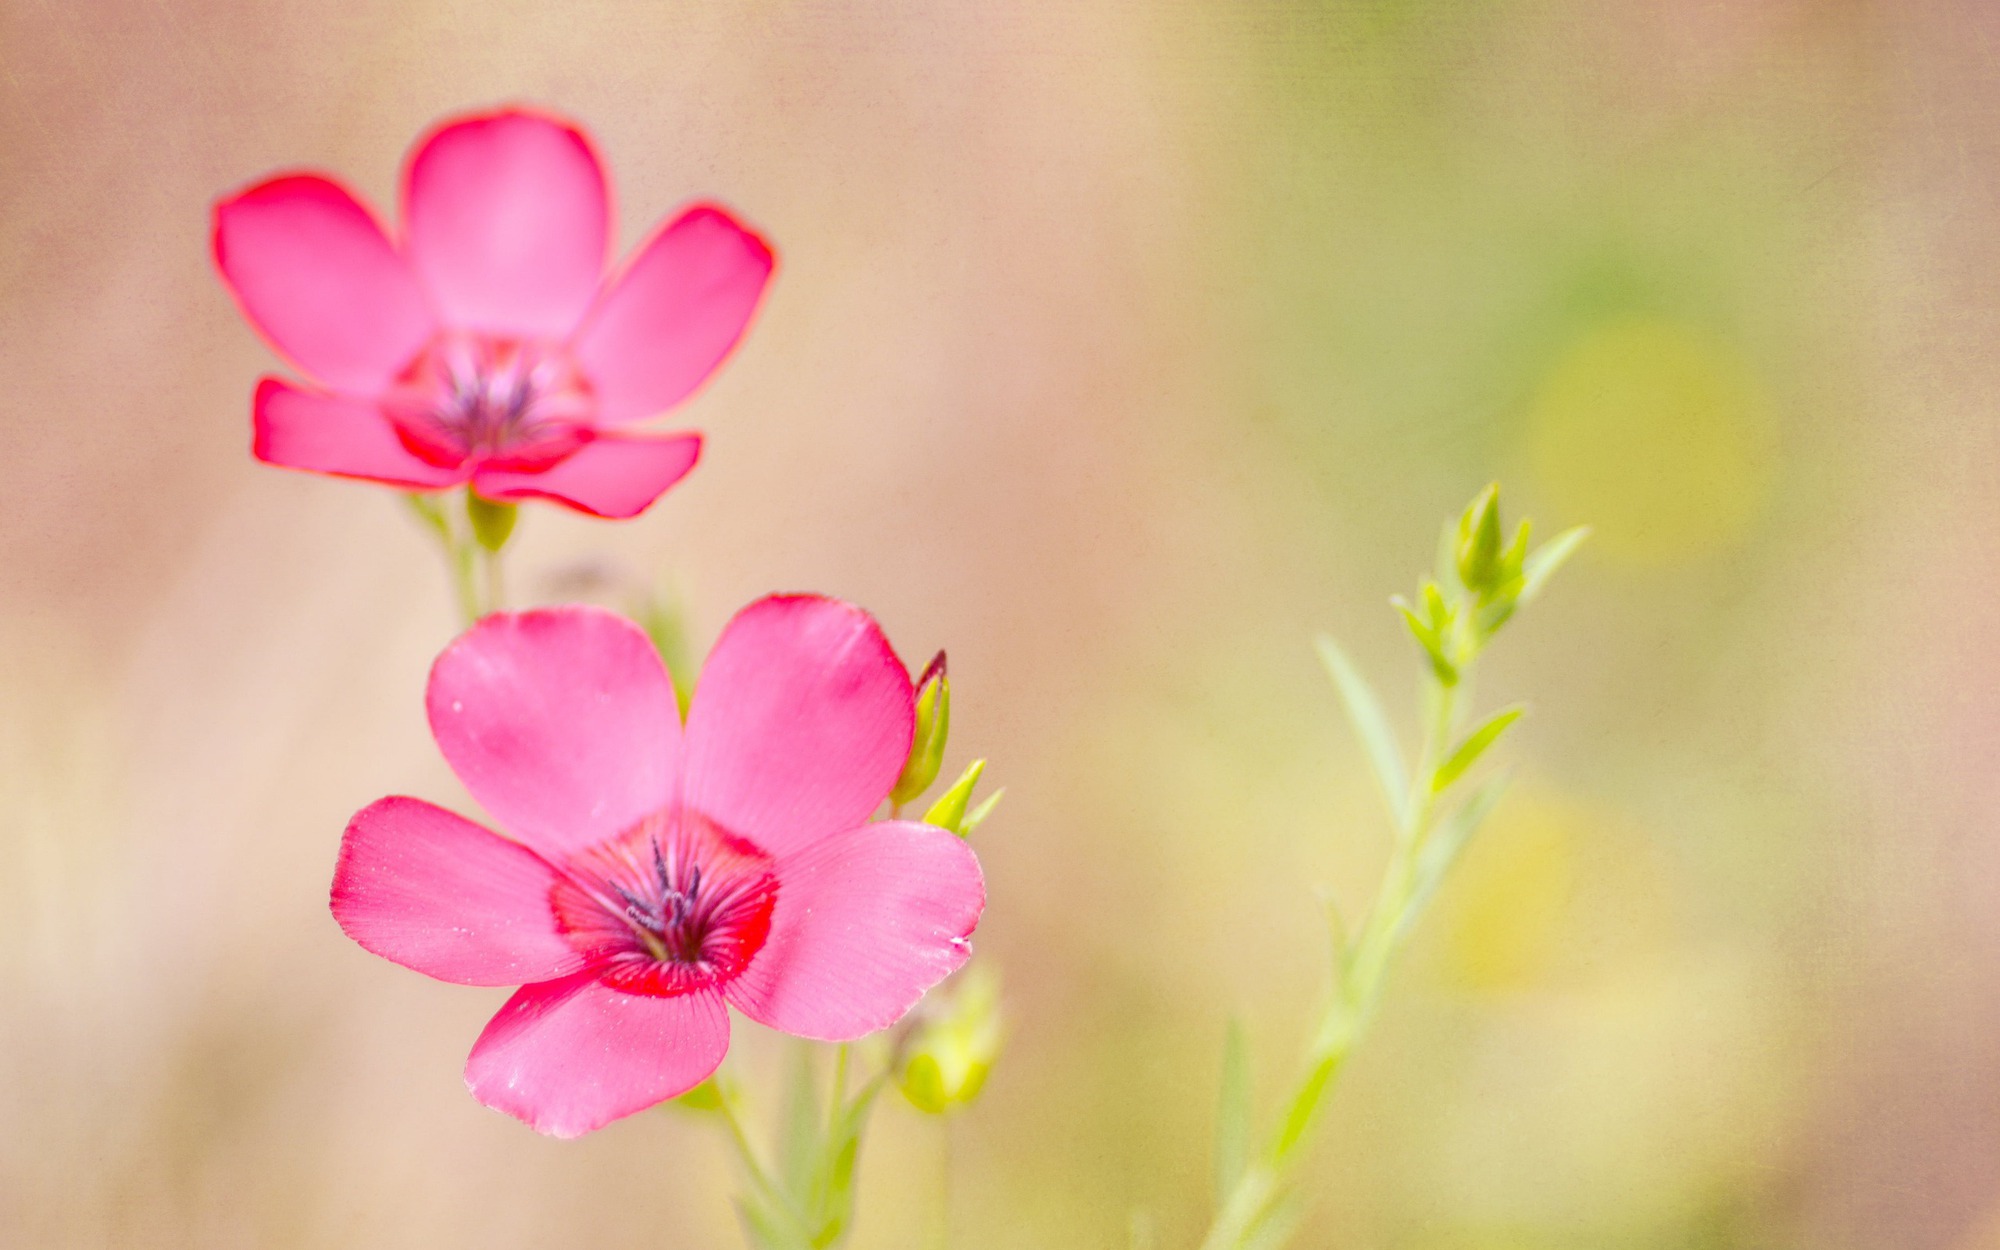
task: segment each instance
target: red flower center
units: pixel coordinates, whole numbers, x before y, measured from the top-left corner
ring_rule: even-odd
[[[765,943],[778,890],[770,856],[693,813],[662,813],[641,822],[626,833],[573,857],[550,897],[561,930],[571,943],[601,966],[604,983],[628,992],[665,997],[726,982],[738,974]]]
[[[544,470],[590,440],[596,401],[587,380],[563,346],[449,331],[433,341],[406,367],[381,402],[406,448],[429,463],[453,469],[468,461],[516,471]]]

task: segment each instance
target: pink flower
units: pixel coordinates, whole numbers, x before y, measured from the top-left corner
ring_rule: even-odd
[[[733,619],[709,658],[683,730],[669,678],[648,638],[633,624],[599,608],[569,607],[488,616],[456,641],[434,663],[427,698],[432,731],[453,770],[510,839],[419,799],[390,797],[361,810],[346,829],[332,890],[332,911],[345,932],[369,951],[441,980],[471,985],[522,985],[479,1036],[465,1073],[474,1096],[550,1135],[573,1137],[688,1090],[714,1071],[729,1045],[726,1003],[766,1026],[814,1039],[849,1040],[890,1025],[966,959],[985,896],[978,861],[958,836],[917,822],[870,820],[896,780],[912,742],[913,687],[873,619],[843,602],[806,595],[760,599]]]
[[[613,236],[610,196],[599,160],[580,128],[552,117],[510,109],[448,121],[415,144],[402,177],[403,238],[391,241],[370,210],[339,182],[310,173],[278,175],[219,202],[214,209],[214,259],[246,316],[282,355],[321,385],[310,390],[267,376],[254,394],[254,453],[268,463],[417,490],[441,490],[467,483],[489,500],[547,498],[594,515],[635,516],[692,468],[700,453],[700,436],[631,434],[628,427],[671,408],[697,388],[732,350],[756,308],[775,261],[766,242],[714,205],[691,206],[649,239],[621,274],[606,278],[607,245]]]

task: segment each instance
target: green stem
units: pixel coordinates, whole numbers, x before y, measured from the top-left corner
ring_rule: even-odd
[[[403,495],[405,503],[430,531],[439,543],[452,581],[462,623],[469,627],[481,614],[474,565],[474,540],[471,536],[461,537],[453,517],[460,509],[446,510],[435,497],[413,492]]]
[[[487,589],[487,599],[484,609],[489,612],[502,610],[505,601],[502,552],[497,550],[483,550],[483,562],[485,570]]]
[[[1284,1192],[1284,1182],[1316,1126],[1327,1099],[1355,1045],[1371,1023],[1382,1000],[1386,974],[1398,946],[1416,882],[1417,859],[1436,819],[1436,772],[1450,750],[1465,679],[1447,686],[1432,676],[1426,677],[1423,746],[1398,827],[1395,847],[1363,929],[1343,955],[1338,984],[1307,1053],[1304,1068],[1285,1101],[1278,1132],[1260,1156],[1248,1166],[1222,1206],[1201,1245],[1201,1250],[1236,1250],[1274,1208]]]
[[[767,1245],[766,1250],[812,1250],[812,1240],[805,1221],[791,1195],[775,1182],[760,1160],[748,1136],[732,1096],[723,1083],[718,1082],[716,1089],[720,1113],[727,1127],[738,1157],[750,1182],[758,1209],[782,1225],[772,1231],[783,1240],[774,1245]]]
[[[739,1116],[732,1097],[717,1083],[717,1098],[721,1115],[725,1122],[740,1160],[753,1183],[762,1191],[773,1192],[772,1182],[763,1167],[750,1141]]]
[[[472,544],[461,542],[450,536],[445,540],[447,557],[452,569],[462,624],[469,628],[483,615],[476,575]]]
[[[837,1046],[828,1109],[829,1119],[828,1132],[835,1131],[846,1110],[844,1104],[850,1057],[850,1044],[842,1043]]]
[[[939,1143],[935,1198],[928,1240],[931,1250],[948,1250],[949,1243],[953,1161],[952,1142],[952,1116],[939,1117]]]

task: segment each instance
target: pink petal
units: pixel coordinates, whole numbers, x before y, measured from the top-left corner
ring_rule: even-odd
[[[778,899],[768,940],[747,969],[726,988],[729,1001],[750,1018],[784,1032],[827,1041],[851,1040],[895,1023],[930,989],[962,965],[970,954],[969,939],[986,901],[983,880],[976,858],[965,842],[947,831],[911,822],[879,822],[823,839],[778,861]]]
[[[487,616],[455,641],[436,659],[426,699],[433,734],[454,772],[503,829],[559,864],[571,854],[617,835],[668,804],[675,779],[681,732],[673,689],[653,644],[638,626],[604,609],[577,605]]]
[[[727,1052],[729,1021],[720,997],[711,988],[671,998],[629,994],[606,987],[588,971],[562,980],[522,987],[493,1018],[472,1048],[465,1073],[468,1086],[481,1103],[521,1119],[539,1132],[563,1138],[576,1137],[689,1090],[713,1072]]]
[[[389,797],[364,808],[349,824],[342,843],[331,895],[332,912],[343,930],[368,951],[440,980],[473,985],[515,985],[567,975],[582,966],[583,958],[560,934],[550,899],[558,874],[531,851],[437,806],[413,798]]]
[[[318,176],[292,175],[264,182],[216,204],[213,215],[213,252],[217,266],[248,319],[295,365],[336,390],[365,395],[376,394],[423,348],[438,328],[436,319],[417,280],[369,212],[345,188]]]
[[[625,519],[641,513],[694,467],[701,453],[702,436],[691,434],[666,436],[600,435],[541,472],[521,472],[490,468],[479,469],[474,479],[477,492],[492,500],[549,499],[598,517]]]
[[[617,423],[643,419],[668,409],[692,392],[712,373],[739,340],[759,302],[775,262],[769,245],[719,207],[703,205],[689,209],[655,236],[601,298],[573,347],[593,383],[599,401],[599,421]]]
[[[457,328],[530,338],[566,340],[586,312],[603,276],[611,212],[602,168],[587,138],[569,123],[516,110],[455,120],[434,132],[416,148],[405,175],[403,200],[407,253],[446,322]]]
[[[387,417],[372,402],[298,389],[275,377],[261,379],[253,403],[253,451],[258,460],[285,467],[378,482],[407,489],[436,489],[454,485],[466,476],[463,469],[444,468],[413,455],[401,440]]]
[[[873,619],[854,605],[818,596],[771,596],[744,608],[727,626],[703,669],[689,714],[686,773],[687,805],[778,857],[821,837],[851,829],[866,821],[887,795],[907,758],[913,731],[913,693],[906,671]]]

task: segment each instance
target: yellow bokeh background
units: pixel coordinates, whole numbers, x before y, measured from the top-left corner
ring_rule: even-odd
[[[1538,481],[1564,515],[1588,516],[1606,557],[1648,566],[1695,558],[1744,538],[1766,504],[1777,451],[1767,400],[1747,361],[1717,337],[1672,321],[1636,318],[1592,326],[1561,352],[1537,387],[1530,405],[1530,459]]]

